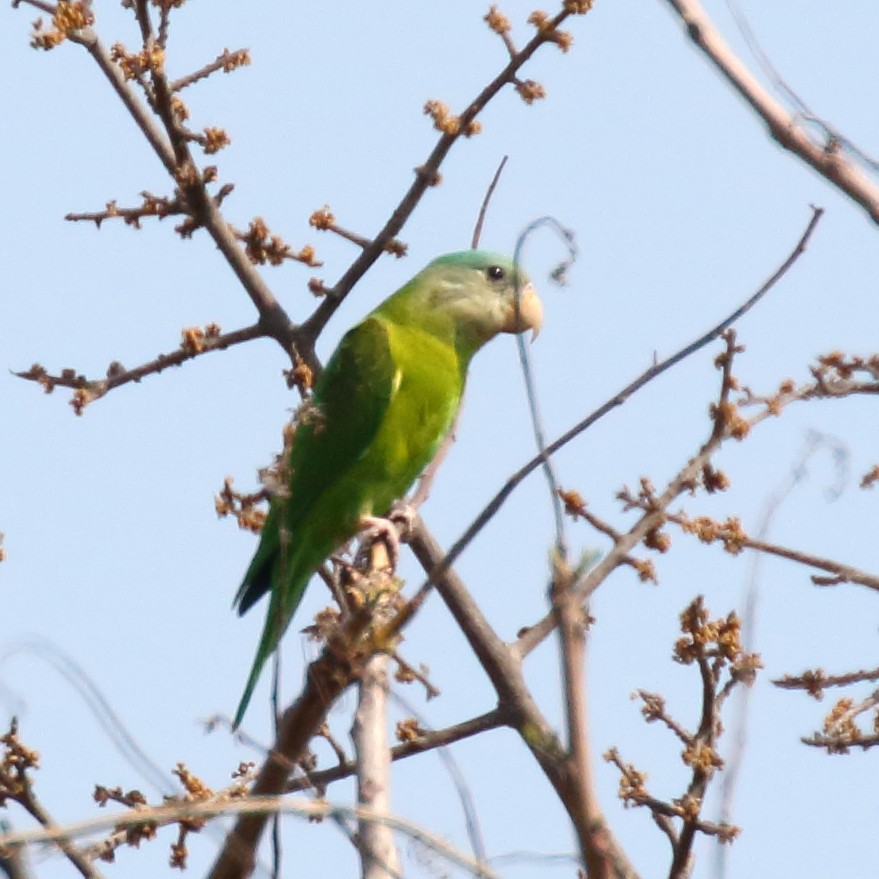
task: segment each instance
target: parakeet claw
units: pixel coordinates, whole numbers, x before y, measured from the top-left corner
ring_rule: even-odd
[[[417,505],[403,498],[395,502],[387,518],[397,526],[397,530],[398,536],[401,542],[407,542],[418,515]]]
[[[400,555],[400,538],[397,527],[392,518],[394,514],[392,512],[390,517],[386,518],[373,516],[363,516],[360,523],[364,532],[361,537],[361,544],[367,544],[381,539],[387,548],[388,558],[388,564],[391,570],[396,570]]]

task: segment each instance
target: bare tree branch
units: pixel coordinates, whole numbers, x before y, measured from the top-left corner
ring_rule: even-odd
[[[587,828],[590,832],[579,831],[588,876],[599,877],[607,875],[607,860],[609,856],[606,821],[600,807],[594,779],[594,772],[589,737],[588,712],[586,702],[586,631],[588,624],[588,616],[576,592],[577,572],[571,570],[558,549],[553,562],[551,593],[552,606],[557,619],[567,734],[567,761],[574,802],[579,803],[579,814],[574,818],[578,827]],[[611,838],[611,847],[616,845]]]
[[[462,136],[466,136],[484,108],[505,86],[516,82],[516,75],[540,47],[548,43],[558,43],[560,32],[558,28],[570,15],[586,13],[589,4],[567,3],[563,10],[540,23],[535,34],[522,49],[512,56],[501,71],[470,103],[441,136],[425,162],[416,169],[416,178],[392,213],[388,221],[337,282],[317,309],[302,325],[299,340],[305,349],[309,349],[329,319],[349,292],[382,253],[388,243],[397,236],[427,190],[438,182],[438,170],[454,144]]]
[[[71,402],[77,414],[81,414],[87,404],[102,397],[115,388],[131,382],[139,383],[146,376],[159,373],[168,367],[177,366],[209,352],[221,350],[265,336],[262,328],[257,324],[223,334],[215,323],[203,329],[190,327],[182,332],[183,340],[179,348],[171,353],[158,355],[155,359],[129,370],[115,360],[107,369],[107,377],[102,379],[89,379],[68,368],[57,374],[49,374],[40,364],[35,364],[28,370],[14,373],[17,377],[38,383],[49,393],[59,386],[77,390]]]
[[[498,727],[508,725],[508,719],[504,711],[498,708],[474,718],[439,730],[422,731],[416,738],[390,748],[391,759],[395,761],[443,747]],[[286,791],[293,792],[313,788],[322,792],[329,783],[349,777],[355,773],[357,767],[355,761],[345,761],[334,767],[310,772],[305,776],[297,777],[287,783]]]
[[[490,202],[508,160],[508,156],[504,155],[490,183],[483,200],[473,232],[471,240],[471,249],[478,248],[487,211]]]
[[[102,875],[83,852],[73,843],[73,837],[60,828],[37,796],[33,786],[31,772],[39,767],[39,754],[23,743],[19,736],[17,719],[13,718],[8,731],[0,737],[0,805],[4,805],[9,801],[15,802],[43,828],[42,832],[55,841],[60,850],[68,860],[85,879],[102,879]],[[9,862],[10,868],[21,868],[20,849],[25,841],[20,833],[13,832],[0,835],[0,852],[10,851]]]
[[[795,115],[790,112],[763,87],[723,38],[697,0],[665,0],[685,25],[688,36],[766,124],[772,137],[785,149],[797,156],[865,210],[874,223],[879,223],[879,187],[841,153],[834,139],[829,139],[823,144],[814,143]]]
[[[16,832],[0,835],[0,846],[6,847],[58,841],[65,838],[69,839],[112,827],[135,827],[149,821],[159,825],[230,815],[245,816],[269,816],[280,813],[297,815],[317,820],[336,816],[359,819],[383,824],[399,831],[435,851],[451,863],[482,879],[499,879],[495,872],[454,848],[442,839],[405,819],[360,807],[332,804],[322,800],[305,800],[266,796],[258,796],[234,801],[187,803],[136,809],[79,822],[62,827]]]
[[[388,681],[388,666],[391,659],[385,654],[378,654],[367,660],[359,686],[359,697],[352,730],[352,738],[357,754],[358,804],[374,812],[386,813],[390,811],[390,773],[391,757],[388,745],[387,719]],[[390,828],[374,822],[361,820],[358,824],[357,843],[362,859],[361,876],[365,879],[387,879],[401,875],[399,856]]]
[[[591,824],[585,824],[579,786],[572,779],[568,755],[551,726],[540,711],[525,683],[520,657],[498,637],[463,583],[447,563],[448,557],[417,519],[411,533],[409,544],[423,568],[437,578],[436,587],[498,694],[499,707],[509,718],[509,725],[516,729],[536,760],[567,811],[579,839],[581,852],[598,851],[597,840],[601,840],[600,852],[607,875],[620,879],[628,879],[637,875],[603,818],[590,812]]]

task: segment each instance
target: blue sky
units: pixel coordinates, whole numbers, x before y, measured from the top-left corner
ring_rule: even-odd
[[[574,23],[571,53],[545,47],[523,73],[545,85],[548,98],[528,108],[509,90],[485,110],[482,135],[458,144],[403,234],[410,256],[380,261],[339,309],[318,346],[325,358],[346,328],[440,252],[466,248],[485,187],[502,155],[511,156],[482,236],[485,247],[509,252],[528,221],[549,213],[576,232],[581,255],[564,289],[546,278],[563,251],[547,232],[528,243],[525,263],[544,298],[546,325],[532,352],[547,433],[555,437],[653,362],[691,340],[745,299],[792,249],[816,203],[827,210],[809,250],[783,282],[739,323],[741,383],[769,392],[784,378],[806,381],[815,355],[835,349],[866,355],[876,350],[877,231],[859,209],[774,143],[744,104],[693,49],[664,3],[603,3]],[[112,393],[75,418],[61,389],[50,396],[4,371],[0,385],[6,428],[0,435],[0,525],[9,557],[0,567],[0,713],[19,715],[25,740],[44,754],[38,790],[59,822],[90,816],[94,783],[155,791],[117,752],[72,686],[21,643],[42,638],[81,664],[152,760],[170,770],[180,759],[218,789],[238,762],[254,755],[221,731],[205,736],[200,719],[234,711],[262,623],[262,608],[239,620],[229,607],[256,541],[213,513],[213,497],[227,474],[247,489],[276,451],[294,399],[280,376],[288,362],[274,343],[262,341],[210,356]],[[459,0],[425,6],[392,0],[345,10],[319,3],[188,4],[174,16],[167,66],[175,77],[200,67],[224,48],[250,48],[253,65],[185,92],[195,126],[223,125],[233,144],[214,159],[236,190],[224,207],[238,228],[259,214],[292,245],[315,244],[331,284],[357,255],[354,246],[308,227],[310,212],[329,203],[341,224],[368,236],[380,228],[436,140],[422,103],[432,97],[460,110],[505,63],[505,49],[482,21],[483,7]],[[4,123],[1,353],[6,371],[41,364],[100,376],[113,359],[132,367],[176,346],[181,328],[215,321],[228,331],[253,322],[253,307],[204,234],[182,243],[168,221],[131,228],[64,223],[66,212],[137,203],[140,191],[169,192],[164,172],[85,52],[69,44],[44,55],[27,47],[33,9],[0,10],[0,110]],[[875,823],[863,790],[872,754],[828,758],[799,744],[829,707],[771,687],[770,678],[818,666],[834,672],[876,665],[876,597],[855,586],[817,591],[802,568],[770,559],[760,567],[757,644],[766,666],[752,694],[747,751],[733,816],[744,832],[729,854],[731,875],[866,875],[867,829]],[[752,565],[673,533],[673,553],[656,560],[661,585],[646,586],[619,570],[595,597],[589,680],[593,747],[598,755],[611,745],[646,772],[657,796],[677,797],[687,780],[675,740],[642,720],[629,694],[637,688],[661,691],[682,723],[695,722],[699,689],[692,670],[669,661],[680,609],[699,591],[718,616],[739,605]],[[857,478],[878,461],[870,399],[795,406],[718,457],[733,486],[722,496],[687,501],[688,512],[738,516],[756,533],[765,503],[815,430],[846,444],[850,473],[845,492],[831,504],[825,493],[836,477],[829,455],[821,455],[772,523],[771,539],[877,571],[876,494],[857,489]],[[561,482],[587,497],[594,512],[623,526],[615,492],[646,474],[660,485],[682,466],[710,431],[706,410],[716,394],[715,345],[665,375],[557,456]],[[782,75],[814,109],[867,151],[879,152],[879,128],[865,85],[876,80],[879,9],[864,2],[844,14],[814,1],[743,2],[742,9]],[[514,343],[503,338],[475,360],[458,441],[440,473],[423,515],[440,540],[450,545],[507,477],[533,453]],[[540,478],[530,478],[457,565],[495,628],[506,638],[544,613],[552,513]],[[546,783],[512,732],[500,731],[453,749],[474,796],[489,852],[571,852],[570,828]],[[427,665],[443,696],[425,706],[415,688],[404,693],[437,728],[492,708],[492,691],[437,599],[408,631],[403,654]],[[434,755],[395,769],[394,809],[464,848],[467,840],[453,785]],[[645,877],[667,870],[667,845],[645,813],[619,807],[615,770],[599,763],[598,780],[609,820]],[[304,875],[356,870],[353,849],[332,828],[285,819],[285,844]],[[529,660],[527,674],[550,720],[561,725],[556,650],[548,643]],[[308,269],[289,264],[264,275],[294,320],[313,309]],[[122,851],[108,874],[155,876],[166,862],[169,833],[139,852]],[[136,44],[135,27],[117,3],[97,2],[97,27],[105,43]],[[286,684],[291,695],[312,648],[291,630],[284,647]],[[248,729],[262,742],[269,736],[266,680],[248,717]],[[737,51],[747,52],[723,1],[705,4]],[[529,37],[529,3],[503,3],[520,45]],[[206,835],[191,844],[195,876],[212,860],[216,841]],[[346,738],[353,699],[349,694],[330,716],[338,737]],[[598,536],[580,524],[569,529],[577,549],[605,548]],[[60,857],[37,855],[39,876],[70,875]],[[713,876],[713,843],[700,843],[695,876]],[[535,875],[534,863],[509,860],[500,868],[506,877]],[[327,600],[313,587],[299,615],[304,621]],[[428,873],[404,842],[412,876]],[[570,875],[573,868],[545,863],[542,875]],[[351,789],[340,784],[329,797],[346,801]],[[407,558],[402,572],[415,582],[418,568]]]

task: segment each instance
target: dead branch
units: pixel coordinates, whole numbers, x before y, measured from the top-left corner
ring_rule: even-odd
[[[357,790],[358,804],[372,811],[388,813],[390,809],[390,770],[391,760],[387,737],[388,656],[381,653],[367,659],[359,686],[359,698],[352,728],[352,738],[357,754]],[[356,837],[362,865],[361,872],[362,879],[385,879],[401,875],[399,856],[390,828],[368,820],[359,822]]]
[[[504,155],[501,160],[489,185],[483,199],[471,239],[471,249],[478,248],[487,211],[490,202],[508,160],[508,156]]]
[[[835,140],[829,138],[825,143],[815,144],[796,116],[790,112],[764,88],[723,38],[697,0],[665,0],[685,25],[688,38],[701,50],[720,73],[747,102],[767,126],[770,134],[778,144],[798,157],[865,210],[874,223],[879,223],[879,187],[841,153]]]
[[[0,846],[7,847],[53,842],[66,838],[74,838],[111,827],[139,826],[147,818],[159,826],[188,821],[203,821],[225,815],[250,816],[269,816],[277,814],[293,814],[315,820],[337,817],[366,820],[387,825],[439,853],[451,863],[482,879],[498,879],[497,874],[451,846],[445,840],[400,817],[375,812],[362,807],[332,804],[322,800],[297,800],[279,797],[261,796],[226,802],[207,802],[178,804],[151,807],[147,810],[139,809],[92,819],[61,827],[15,832],[0,835]]]

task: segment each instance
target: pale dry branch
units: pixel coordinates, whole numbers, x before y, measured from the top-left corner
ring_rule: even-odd
[[[497,874],[453,847],[439,837],[403,818],[355,806],[328,803],[321,800],[304,801],[278,797],[260,796],[226,802],[180,803],[168,806],[158,806],[94,818],[68,825],[37,830],[12,832],[0,835],[0,846],[5,847],[30,845],[75,838],[114,827],[138,826],[147,819],[161,825],[190,821],[201,821],[223,816],[269,816],[277,814],[290,814],[313,820],[337,817],[370,821],[388,826],[428,847],[456,866],[482,879],[497,879]]]
[[[372,812],[389,813],[391,806],[390,792],[391,758],[387,735],[388,667],[390,659],[386,654],[377,654],[366,661],[359,685],[359,696],[352,729],[352,737],[357,755],[357,804]],[[356,837],[361,859],[361,879],[387,879],[401,875],[399,856],[390,828],[381,824],[367,820],[359,820]]]
[[[879,186],[842,154],[835,140],[829,137],[824,143],[815,143],[805,129],[800,120],[766,90],[727,43],[697,0],[666,0],[685,26],[688,37],[701,50],[720,73],[745,100],[765,123],[771,135],[779,145],[798,157],[865,210],[874,223],[879,223]]]

